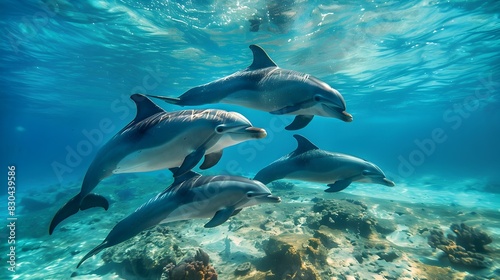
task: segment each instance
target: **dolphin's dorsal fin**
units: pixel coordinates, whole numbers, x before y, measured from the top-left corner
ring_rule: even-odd
[[[174,183],[173,181],[172,186],[176,186],[185,181],[195,177],[201,176],[201,174],[191,170],[188,171],[180,176],[174,178]],[[174,174],[176,174],[176,173],[179,168],[177,167],[173,168],[168,169]]]
[[[253,70],[270,67],[278,67],[277,65],[260,46],[254,45],[250,45],[249,47],[253,53],[253,60],[252,64],[245,70]]]
[[[297,134],[293,135],[293,136],[297,141],[298,146],[297,147],[293,154],[294,155],[300,154],[310,150],[319,149],[318,147],[309,141],[309,140],[302,136]]]
[[[185,186],[182,185],[183,182],[190,179],[197,177],[201,177],[202,175],[196,172],[190,170],[182,175],[177,177],[174,177],[174,182],[160,193],[156,196],[159,197],[167,193],[174,192],[176,192],[182,189],[185,189]],[[169,170],[174,174],[176,173],[179,168],[175,167],[176,168],[170,168]]]
[[[135,102],[137,109],[137,111],[136,116],[132,122],[132,123],[136,123],[141,121],[148,117],[157,113],[166,112],[147,97],[145,95],[136,93],[137,94],[133,94],[130,98]]]

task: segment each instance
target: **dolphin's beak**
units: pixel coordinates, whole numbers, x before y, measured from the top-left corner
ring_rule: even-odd
[[[281,197],[272,195],[271,194],[269,195],[265,198],[269,201],[267,202],[276,203],[280,203],[281,201]]]
[[[339,119],[345,122],[352,122],[353,120],[353,116],[347,112],[345,111],[345,107],[343,108],[339,107],[335,105],[329,104],[323,104],[323,109],[324,107],[325,111],[330,112],[331,116]]]
[[[245,132],[249,133],[252,137],[252,138],[261,139],[266,137],[267,136],[267,132],[264,129],[256,127],[247,127],[249,128],[245,128]]]
[[[394,187],[395,185],[396,184],[392,181],[386,178],[383,178],[382,181],[383,184],[390,187]]]
[[[281,198],[277,196],[274,196],[270,193],[255,193],[251,192],[253,193],[248,193],[247,196],[251,197],[258,200],[262,203],[277,203],[281,202]]]
[[[266,202],[271,203],[279,203],[281,202],[281,198],[277,196],[274,196],[270,194],[264,197],[261,198]]]
[[[342,114],[341,119],[346,122],[352,122],[353,120],[353,116],[347,112],[346,111],[342,111]]]

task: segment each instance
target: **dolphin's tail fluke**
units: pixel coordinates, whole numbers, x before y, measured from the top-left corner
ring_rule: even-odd
[[[49,235],[51,235],[58,224],[67,218],[75,214],[80,210],[85,210],[94,207],[101,207],[107,210],[109,206],[108,201],[103,197],[99,195],[95,194],[88,194],[82,199],[80,192],[79,194],[69,200],[64,206],[59,209],[53,218],[50,224],[49,229]]]
[[[97,254],[104,249],[105,249],[111,246],[109,246],[107,241],[106,240],[99,245],[93,249],[83,257],[79,263],[78,262],[77,268],[79,268],[81,264],[89,258]]]
[[[80,205],[80,210],[84,210],[95,207],[100,207],[105,209],[106,211],[109,207],[109,203],[105,197],[96,194],[90,193],[84,197]]]
[[[147,96],[159,99],[171,104],[179,105],[183,105],[181,103],[181,99],[176,97],[168,97],[153,95],[147,95]]]
[[[57,225],[67,218],[75,214],[79,211],[80,207],[81,198],[81,194],[77,194],[77,195],[69,200],[64,206],[59,209],[53,218],[50,224],[49,229],[49,235],[51,235]]]

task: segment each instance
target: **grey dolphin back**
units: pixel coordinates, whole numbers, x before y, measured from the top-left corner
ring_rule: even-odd
[[[276,174],[272,168],[272,166],[273,164],[270,165],[265,167],[258,172],[253,179],[254,180],[259,181],[264,184],[266,185],[271,182],[279,179],[283,178]]]
[[[254,180],[260,181],[264,184],[267,184],[273,181],[281,179],[287,176],[289,168],[287,165],[286,160],[295,157],[304,153],[311,150],[320,149],[306,138],[300,135],[296,134],[292,136],[297,140],[297,148],[293,151],[267,166],[262,169],[255,175]]]

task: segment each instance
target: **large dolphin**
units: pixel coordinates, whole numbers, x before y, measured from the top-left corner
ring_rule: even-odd
[[[107,210],[109,205],[107,200],[102,196],[90,193],[100,181],[114,174],[151,171],[179,167],[174,176],[179,176],[196,166],[201,159],[205,156],[201,169],[210,168],[220,160],[223,148],[251,139],[257,139],[265,137],[267,132],[263,129],[254,127],[245,117],[238,113],[212,109],[202,110],[187,110],[172,112],[166,112],[144,96],[139,94],[135,94],[130,97],[136,103],[137,109],[136,117],[99,150],[84,178],[80,192],[66,203],[55,215],[51,222],[49,229],[51,235],[56,226],[65,219],[79,211],[94,207],[101,207]]]
[[[184,106],[189,105],[199,105],[217,103],[235,104],[280,115],[285,114],[296,115],[294,121],[285,128],[288,130],[295,130],[303,128],[313,119],[314,115],[337,118],[347,122],[352,121],[352,116],[346,112],[346,106],[343,96],[337,91],[321,80],[307,74],[279,68],[261,47],[254,45],[250,45],[253,55],[253,62],[248,68],[212,82],[192,88],[177,98],[172,97],[152,96],[173,104]]]
[[[95,255],[104,249],[128,240],[142,231],[161,223],[201,218],[212,218],[209,222],[205,224],[205,228],[215,227],[227,221],[230,217],[239,213],[243,208],[263,203],[279,203],[282,199],[272,195],[269,189],[260,182],[237,176],[202,176],[194,171],[190,171],[176,178],[172,185],[145,203],[128,216],[116,224],[101,244],[96,247],[83,257],[77,267],[90,257]]]
[[[284,178],[294,179],[313,182],[326,183],[329,188],[324,192],[337,192],[342,190],[349,186],[352,182],[360,182],[380,184],[391,187],[395,185],[394,182],[388,179],[380,168],[374,164],[365,160],[349,155],[331,152],[322,150],[301,135],[294,135],[298,145],[294,151],[282,157],[261,170],[256,175],[254,179],[266,184],[272,181]]]

